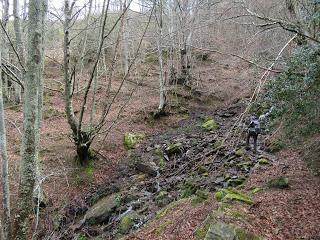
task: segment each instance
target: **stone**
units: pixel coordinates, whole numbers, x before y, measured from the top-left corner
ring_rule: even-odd
[[[157,176],[159,169],[159,167],[152,161],[148,162],[144,161],[140,160],[142,161],[136,161],[134,165],[136,170],[140,171],[141,172],[149,175],[153,177]]]
[[[244,180],[243,178],[238,178],[236,179],[229,179],[228,182],[228,186],[235,187],[240,185],[243,184]]]
[[[234,227],[228,224],[226,224],[222,222],[218,222],[212,225],[211,225],[206,235],[204,240],[234,240],[235,238],[235,234]]]
[[[133,212],[130,212],[121,218],[119,225],[119,231],[121,234],[125,234],[129,233],[130,229],[134,226],[136,221],[137,221],[139,217],[137,213],[135,211],[131,211]]]
[[[111,215],[118,205],[119,201],[118,196],[117,194],[112,194],[106,197],[105,197],[100,200],[90,208],[89,208],[84,217],[84,222],[90,225],[93,225],[103,223],[107,221]]]
[[[242,229],[231,224],[228,224],[224,222],[220,221],[217,221],[211,225],[204,239],[205,240],[262,240],[264,239],[251,233],[249,233]]]
[[[224,182],[225,180],[225,178],[223,177],[219,177],[213,182],[216,184],[220,184]]]
[[[166,148],[166,152],[169,154],[180,153],[182,149],[182,143],[181,143],[177,142],[179,143],[169,144],[170,145]]]
[[[235,153],[236,156],[239,157],[245,156],[244,155],[244,150],[242,149],[238,149]]]
[[[225,200],[238,201],[246,203],[250,205],[254,203],[253,202],[252,198],[244,193],[241,192],[234,189],[229,188],[227,189],[223,189],[220,191],[215,193],[215,198],[219,201]]]

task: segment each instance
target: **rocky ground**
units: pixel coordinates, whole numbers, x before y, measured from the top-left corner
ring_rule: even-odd
[[[256,153],[245,149],[245,128],[239,122],[239,116],[246,105],[246,101],[239,101],[227,107],[214,112],[192,112],[187,119],[180,122],[179,127],[143,140],[143,136],[131,134],[125,140],[128,150],[129,166],[125,165],[121,167],[113,181],[96,187],[84,196],[76,201],[70,203],[60,212],[56,212],[57,218],[55,224],[54,238],[65,239],[74,239],[75,236],[102,239],[115,239],[136,231],[153,219],[158,219],[166,215],[167,211],[181,204],[187,204],[195,220],[198,214],[202,215],[193,225],[199,222],[217,202],[212,195],[216,192],[215,198],[219,200],[223,198],[231,200],[238,200],[247,204],[254,204],[250,196],[244,195],[236,189],[242,186],[253,171],[260,166],[269,165],[276,161],[275,156],[262,150],[264,135],[260,139],[260,150]],[[170,220],[163,220],[160,225],[160,229],[154,231],[160,236],[161,231],[171,224]],[[187,236],[179,239],[192,239],[187,233]],[[164,239],[178,239],[172,236]]]

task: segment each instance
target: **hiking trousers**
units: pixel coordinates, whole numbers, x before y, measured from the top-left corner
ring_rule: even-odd
[[[248,133],[246,143],[247,148],[250,148],[250,139],[252,136],[254,143],[254,151],[257,151],[257,141],[258,135],[257,133],[249,132]]]

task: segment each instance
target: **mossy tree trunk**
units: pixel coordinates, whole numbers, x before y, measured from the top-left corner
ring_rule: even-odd
[[[4,122],[5,117],[3,99],[3,92],[2,79],[0,79],[0,156],[1,164],[2,172],[1,170],[2,177],[1,175],[2,187],[2,195],[3,215],[2,220],[3,224],[2,229],[2,234],[1,238],[6,239],[11,239],[11,224],[10,201],[9,181],[8,166],[8,160],[6,144],[6,137],[5,120]],[[2,63],[1,60],[1,52],[4,46],[2,37],[0,40],[0,67]],[[2,68],[0,68],[0,77],[2,74]],[[1,36],[4,36],[3,32],[0,30]]]
[[[28,219],[33,207],[32,205],[33,193],[35,185],[37,172],[37,161],[39,137],[39,127],[40,117],[39,110],[41,103],[38,99],[41,99],[42,90],[43,54],[44,17],[46,16],[47,4],[46,0],[29,0],[29,21],[28,28],[27,51],[27,55],[25,80],[25,88],[23,113],[24,119],[21,152],[20,175],[19,189],[17,202],[17,206],[15,230],[15,239],[27,239],[29,224]]]

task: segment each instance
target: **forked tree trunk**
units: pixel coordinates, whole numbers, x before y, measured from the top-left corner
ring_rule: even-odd
[[[15,229],[15,239],[27,239],[29,224],[28,218],[32,211],[33,204],[32,206],[33,193],[36,180],[36,176],[38,149],[37,145],[39,141],[38,136],[40,116],[39,111],[40,99],[39,95],[42,91],[41,87],[42,85],[43,59],[43,51],[44,19],[46,15],[47,4],[46,0],[29,0],[29,22],[28,26],[27,55],[26,74],[24,104],[23,112],[24,116],[22,144],[21,151],[20,178]]]
[[[65,91],[65,110],[68,122],[72,131],[74,143],[75,143],[78,157],[78,159],[81,165],[86,165],[89,160],[89,149],[92,141],[90,138],[90,134],[82,130],[78,120],[74,114],[72,102],[73,97],[72,94],[72,80],[70,74],[70,43],[69,36],[71,17],[72,13],[73,5],[70,6],[69,0],[65,0],[64,13],[65,13],[64,32],[64,69]]]

